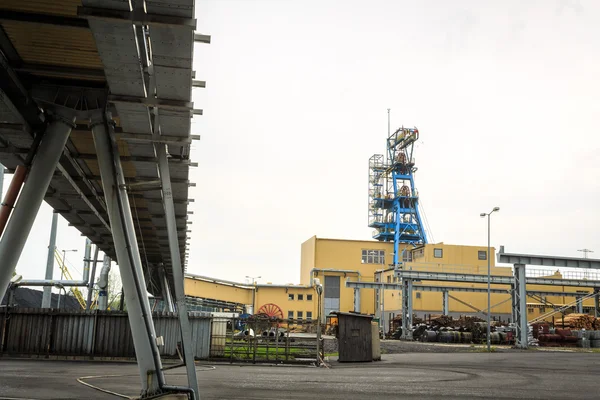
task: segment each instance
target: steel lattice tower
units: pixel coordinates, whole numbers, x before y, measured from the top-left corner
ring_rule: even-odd
[[[415,161],[413,157],[414,144],[419,139],[419,132],[417,128],[407,128],[401,127],[387,137],[387,159],[381,154],[374,154],[369,160],[369,227],[375,228],[373,238],[381,241],[394,242],[394,254],[393,263],[396,267],[402,260],[399,253],[399,244],[403,243],[415,246],[427,243],[427,237],[421,217],[418,203],[419,197],[414,183]]]

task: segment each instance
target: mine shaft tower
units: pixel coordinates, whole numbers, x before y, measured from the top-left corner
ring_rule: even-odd
[[[380,241],[394,242],[394,250],[393,265],[397,266],[402,260],[398,245],[402,243],[416,246],[428,243],[427,237],[419,209],[419,196],[414,184],[414,174],[417,170],[413,156],[415,143],[419,138],[419,132],[417,128],[409,128],[401,127],[392,133],[388,133],[386,157],[382,154],[375,154],[369,160],[369,216],[368,221],[369,227],[374,228],[373,238]]]

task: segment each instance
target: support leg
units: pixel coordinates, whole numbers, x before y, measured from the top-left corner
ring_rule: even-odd
[[[96,270],[98,258],[99,250],[98,246],[95,246],[94,257],[93,259],[91,273],[89,278],[87,298],[86,307],[87,310],[90,310],[92,305],[93,299],[92,300],[93,295],[93,291],[95,282]]]
[[[57,224],[58,218],[58,214],[54,211],[52,218],[50,239],[48,249],[47,263],[46,268],[45,279],[49,280],[53,279],[54,259],[56,244]],[[41,308],[51,308],[51,286],[45,286],[43,289],[43,294]]]
[[[442,313],[443,315],[447,315],[449,314],[448,305],[449,299],[448,295],[448,291],[443,291],[442,294]]]
[[[583,304],[581,296],[578,296],[576,299],[576,312],[582,314],[583,312]]]
[[[360,289],[356,288],[354,290],[354,312],[360,312]]]
[[[149,302],[147,296],[137,239],[135,234],[129,201],[125,188],[125,183],[117,147],[102,120],[102,115],[95,115],[92,121],[92,131],[97,153],[99,167],[115,249],[120,270],[124,294],[128,309],[128,314],[142,386],[142,395],[152,395],[158,392],[164,381],[164,376],[156,342],[156,333],[152,322]]]
[[[526,289],[526,270],[524,264],[514,264],[515,291],[514,289],[516,306],[516,347],[525,349],[528,348],[528,336],[527,313],[526,296],[527,298]]]
[[[158,271],[159,273],[161,285],[162,293],[163,300],[166,311],[171,312],[175,311],[170,290],[168,283],[167,278],[165,271],[164,266],[160,266]]]
[[[50,183],[66,142],[73,127],[74,117],[68,118],[57,117],[49,124],[38,148],[29,174],[20,194],[17,202],[0,241],[0,258],[2,262],[0,266],[0,298],[4,297],[30,231]]]
[[[166,224],[168,233],[172,272],[176,302],[179,319],[189,387],[193,390],[197,397],[199,397],[198,386],[192,344],[191,329],[188,318],[187,307],[185,302],[184,281],[176,222],[172,191],[170,174],[166,151],[166,145],[162,144],[157,144],[155,148],[158,157]]]
[[[413,340],[412,333],[412,328],[413,304],[412,300],[413,294],[413,290],[412,279],[402,278],[403,289],[402,292],[402,339],[409,340]]]

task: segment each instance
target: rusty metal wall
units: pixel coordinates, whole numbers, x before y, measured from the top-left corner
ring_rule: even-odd
[[[123,312],[101,311],[62,311],[43,309],[15,308],[0,316],[0,329],[6,328],[5,335],[0,334],[0,354],[23,355],[53,355],[107,357],[136,357],[127,314]],[[163,336],[165,345],[159,347],[162,357],[178,357],[177,345],[181,341],[179,323],[176,313],[154,313],[153,318],[157,336]],[[190,320],[195,357],[205,359],[209,357],[211,337],[211,319],[205,313],[190,313]]]

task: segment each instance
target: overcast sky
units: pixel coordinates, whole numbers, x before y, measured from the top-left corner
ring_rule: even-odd
[[[371,229],[367,227],[368,157],[384,152],[387,129],[386,108],[392,108],[392,126],[418,126],[421,138],[416,148],[416,185],[435,241],[463,245],[486,245],[487,225],[478,215],[499,205],[501,212],[492,216],[492,245],[505,244],[507,251],[581,256],[577,249],[588,248],[600,252],[599,232],[600,177],[598,119],[600,112],[600,23],[600,3],[595,1],[350,1],[221,0],[197,2],[198,31],[213,36],[211,45],[196,44],[195,62],[196,78],[208,81],[206,89],[194,89],[195,106],[204,109],[204,116],[194,118],[193,132],[203,138],[193,144],[192,157],[200,166],[191,170],[193,223],[188,272],[241,281],[246,275],[262,277],[261,282],[299,282],[300,244],[312,236],[346,239],[371,239]],[[30,279],[43,277],[51,214],[44,204],[17,271]],[[85,240],[61,219],[58,248],[78,248],[79,270]]]

